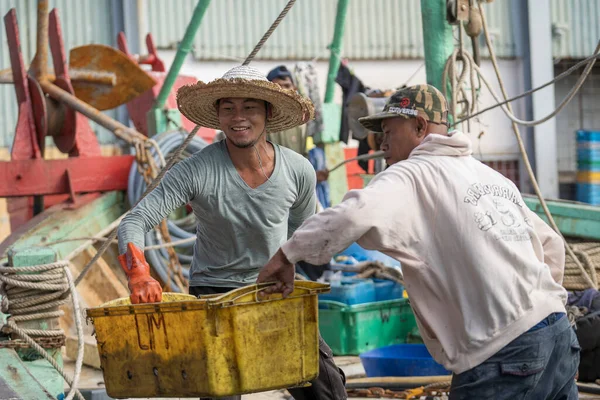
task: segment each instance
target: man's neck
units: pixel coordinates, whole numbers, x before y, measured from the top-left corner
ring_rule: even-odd
[[[429,124],[427,128],[428,131],[427,134],[438,134],[447,136],[448,134],[448,129],[447,127],[443,125]]]
[[[238,171],[246,170],[260,170],[262,163],[262,167],[267,173],[267,168],[271,173],[274,165],[275,152],[273,146],[266,141],[266,136],[262,135],[254,145],[246,148],[241,148],[234,145],[228,140],[226,140],[226,144],[231,160]]]

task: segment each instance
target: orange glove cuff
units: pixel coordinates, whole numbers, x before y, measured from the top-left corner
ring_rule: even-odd
[[[162,301],[162,289],[158,281],[151,277],[149,264],[146,261],[143,251],[131,243],[128,243],[126,253],[118,257],[120,263],[128,278],[128,285],[131,293],[130,297],[132,304],[158,302]]]
[[[126,253],[118,257],[120,263],[124,271],[129,279],[136,278],[143,276],[150,276],[150,269],[149,265],[145,259],[144,252],[140,249],[136,247],[133,243],[128,243]]]

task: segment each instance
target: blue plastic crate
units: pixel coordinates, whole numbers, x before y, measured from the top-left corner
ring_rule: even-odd
[[[404,376],[429,376],[450,375],[451,373],[433,359],[425,346],[421,344],[399,344],[380,348],[360,354],[360,358],[366,373],[367,377]]]
[[[591,141],[600,142],[600,131],[590,131],[580,130],[578,131],[577,132],[577,140],[578,142],[583,141]]]
[[[588,203],[594,205],[600,205],[600,184],[596,184],[578,183],[576,186],[576,200],[582,202]]]
[[[578,194],[587,195],[600,195],[600,184],[581,183],[577,183],[577,192]]]
[[[382,301],[398,299],[403,298],[404,286],[394,281],[381,279],[373,279],[375,285],[375,289],[376,301]]]
[[[338,254],[344,256],[353,257],[356,261],[360,262],[365,261],[379,261],[388,266],[400,266],[400,262],[380,252],[371,250],[366,250],[356,243],[354,243],[346,249]]]
[[[375,285],[372,279],[359,279],[348,277],[337,280],[331,281],[331,288],[330,292],[319,295],[319,300],[327,300],[334,301],[350,305],[360,304],[374,302],[376,301]]]
[[[600,161],[600,148],[578,148],[577,151],[577,156],[578,162],[596,162]]]
[[[593,162],[591,161],[579,160],[577,164],[577,170],[580,171],[585,171],[600,172],[600,160]]]

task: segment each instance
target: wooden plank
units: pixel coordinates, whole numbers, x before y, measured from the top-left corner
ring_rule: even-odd
[[[0,187],[0,197],[18,197],[34,195],[69,194],[69,193],[100,192],[115,190],[123,190],[127,189],[128,176],[134,157],[128,156],[98,157],[76,157],[60,160],[31,159],[27,160],[12,160],[8,162],[0,162],[0,182],[4,182]]]
[[[62,377],[60,377],[60,390],[49,393],[29,370],[28,367],[31,363],[24,363],[13,349],[0,349],[0,396],[12,393],[19,395],[14,399],[56,399],[63,393],[62,386]],[[45,360],[39,360],[46,363],[45,368],[55,369]],[[12,398],[8,396],[6,398]]]
[[[83,364],[90,367],[94,368],[99,369],[101,368],[100,359],[95,339],[92,336],[84,338],[84,349]],[[72,360],[76,360],[77,356],[78,348],[78,337],[69,336],[66,340],[66,356]]]
[[[120,267],[114,269],[101,257],[97,262],[97,263],[89,272],[85,279],[80,284],[86,279],[92,282],[95,288],[95,291],[99,292],[101,299],[105,302],[119,298],[129,297],[130,293],[126,285],[127,281],[127,277]],[[85,255],[89,260],[84,264],[78,264],[83,268],[97,253],[95,248],[90,247],[84,251]],[[91,306],[96,306],[101,304],[93,305]]]
[[[0,254],[9,246],[19,249],[34,247],[61,240],[94,236],[113,223],[125,212],[125,205],[123,192],[108,192],[75,209],[66,208],[65,205],[58,205],[46,210],[29,222],[16,232],[12,233],[0,246]],[[72,241],[62,243],[47,245],[57,253],[59,259],[64,259],[75,250],[81,247],[83,241]]]
[[[600,207],[577,202],[562,200],[546,200],[548,208],[554,219],[559,229],[564,236],[581,238],[595,240],[600,240]],[[523,195],[526,205],[546,222],[549,222],[537,197],[529,195]]]

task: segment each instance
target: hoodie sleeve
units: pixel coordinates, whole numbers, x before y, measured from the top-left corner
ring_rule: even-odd
[[[543,262],[549,266],[553,278],[557,283],[562,284],[564,275],[565,261],[565,249],[563,239],[547,224],[535,213],[528,209],[529,210],[528,214],[533,224],[533,227],[539,238],[543,247]]]
[[[366,188],[359,190],[352,190],[347,193],[341,203],[333,207],[328,208],[306,220],[302,226],[295,232],[291,239],[282,246],[282,250],[292,264],[302,260],[312,264],[319,265],[329,262],[332,256],[341,251],[371,231],[385,226],[390,220],[389,215],[390,207],[394,207],[394,212],[396,216],[403,211],[396,207],[398,200],[404,198],[408,202],[412,195],[397,174],[387,174],[376,177]],[[408,214],[405,220],[410,224]],[[401,209],[409,210],[410,207]]]

